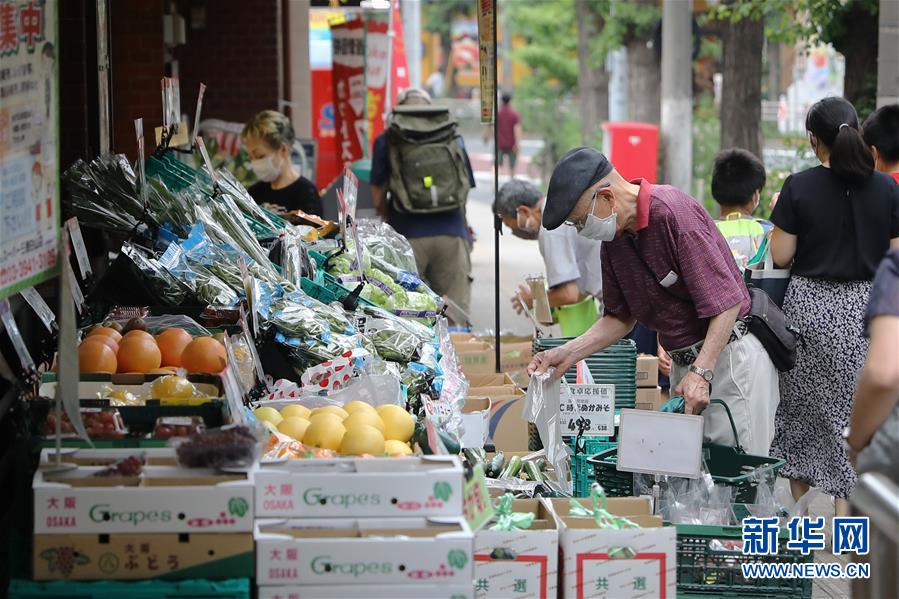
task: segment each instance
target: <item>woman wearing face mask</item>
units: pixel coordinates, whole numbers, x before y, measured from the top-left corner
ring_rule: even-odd
[[[837,499],[837,514],[844,514],[856,477],[840,435],[848,424],[856,378],[864,363],[869,342],[863,336],[863,319],[873,276],[881,260],[890,247],[899,247],[899,190],[889,176],[874,171],[874,160],[858,129],[858,118],[854,107],[843,98],[828,97],[811,106],[805,123],[810,143],[821,165],[787,177],[773,212],[772,255],[777,266],[793,269],[782,310],[803,335],[803,342],[797,346],[796,368],[780,375],[781,400],[777,410],[771,454],[788,461],[779,474],[790,479],[792,494],[798,498],[814,485]]]
[[[246,148],[251,159],[251,168],[259,181],[250,187],[248,191],[258,204],[268,204],[281,211],[289,211],[300,210],[308,214],[322,216],[322,203],[317,190],[311,181],[301,176],[299,171],[290,159],[291,152],[295,139],[294,129],[286,116],[275,111],[267,110],[258,113],[246,124],[241,134],[241,140]]]

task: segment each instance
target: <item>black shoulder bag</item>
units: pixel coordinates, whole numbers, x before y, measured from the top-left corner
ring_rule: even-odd
[[[796,347],[801,339],[801,334],[789,321],[781,309],[764,290],[747,283],[751,301],[750,313],[743,318],[749,331],[758,339],[765,349],[777,370],[784,372],[791,370],[796,364]],[[635,240],[631,239],[631,244],[636,254],[653,279],[667,293],[676,299],[685,300],[660,283],[637,246]]]

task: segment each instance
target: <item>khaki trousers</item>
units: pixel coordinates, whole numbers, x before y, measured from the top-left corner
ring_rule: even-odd
[[[445,235],[410,239],[420,276],[437,294],[448,297],[462,308],[466,313],[470,313],[471,283],[470,275],[471,267],[468,241],[460,237]]]
[[[768,456],[774,432],[774,417],[780,397],[778,373],[761,343],[754,335],[748,333],[741,338],[726,345],[719,357],[714,369],[711,398],[723,400],[731,410],[742,447],[748,454]],[[703,413],[705,442],[734,446],[734,436],[725,409],[719,405],[710,405]],[[671,375],[672,396],[676,395],[673,390],[689,369],[673,363]]]

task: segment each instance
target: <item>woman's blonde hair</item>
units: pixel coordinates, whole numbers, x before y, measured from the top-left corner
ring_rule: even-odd
[[[289,119],[282,113],[271,110],[264,110],[254,115],[245,125],[241,133],[241,141],[245,142],[248,136],[262,140],[274,150],[278,150],[284,144],[291,148],[295,140],[295,132]]]

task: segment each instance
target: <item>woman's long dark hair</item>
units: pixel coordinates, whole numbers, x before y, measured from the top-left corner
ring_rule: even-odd
[[[835,175],[847,184],[855,186],[864,184],[870,177],[874,169],[874,160],[870,149],[863,139],[859,130],[859,120],[855,109],[851,103],[842,97],[827,97],[814,104],[808,111],[805,128],[816,136],[818,143],[824,144],[830,151],[830,168]]]

